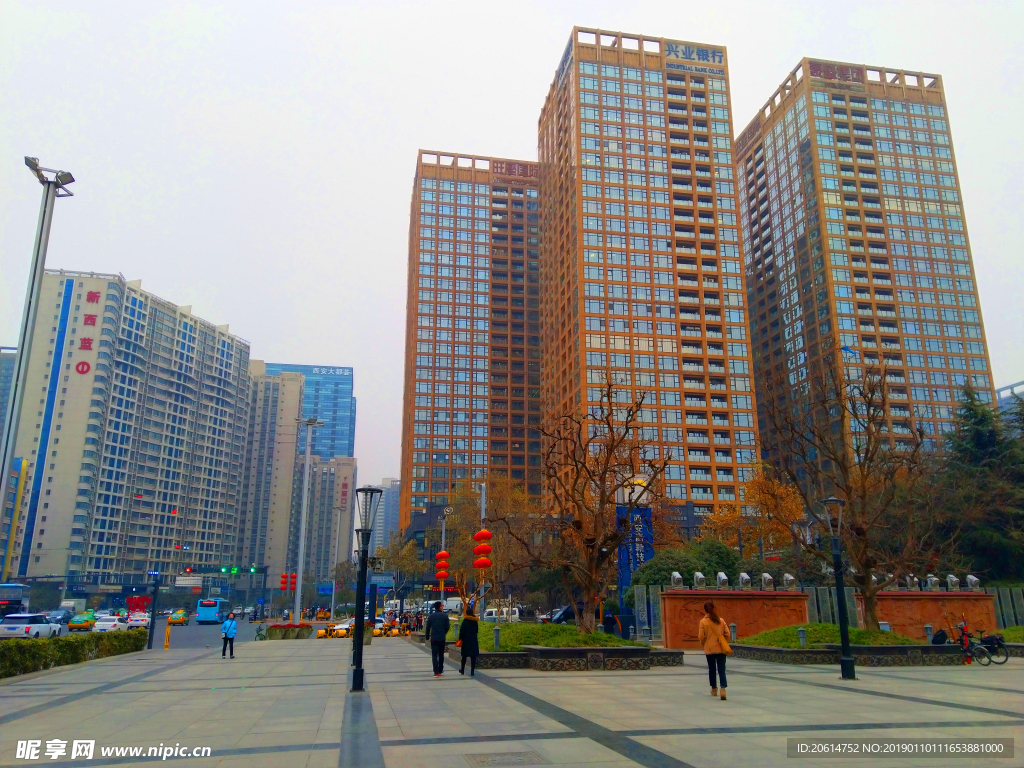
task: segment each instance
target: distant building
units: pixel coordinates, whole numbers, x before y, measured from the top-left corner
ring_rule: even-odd
[[[356,418],[356,399],[353,394],[354,380],[353,368],[267,362],[266,370],[267,375],[278,375],[284,372],[301,373],[305,379],[302,418],[316,417],[325,425],[314,430],[312,452],[323,459],[338,457],[352,457],[354,453]],[[298,447],[299,454],[303,454],[305,449],[305,433],[300,431]]]
[[[387,545],[392,535],[397,533],[399,529],[399,518],[401,482],[398,478],[383,478],[379,486],[383,491],[371,535],[370,549],[371,555],[379,547],[383,547]]]
[[[1004,411],[1009,409],[1013,405],[1015,397],[1024,397],[1024,381],[996,389],[997,405],[1000,411]]]
[[[18,544],[23,528],[23,517],[28,496],[26,492],[28,487],[28,463],[20,458],[14,458],[11,465],[8,497],[0,507],[0,582],[6,582],[12,568],[16,563],[20,553]]]
[[[350,457],[337,457],[326,460],[314,455],[311,459],[303,574],[317,582],[329,581],[336,563],[348,560],[351,556],[357,468],[355,459]],[[298,533],[301,523],[301,503],[304,478],[304,454],[297,458],[293,480],[292,509],[290,518],[288,572],[298,572]]]

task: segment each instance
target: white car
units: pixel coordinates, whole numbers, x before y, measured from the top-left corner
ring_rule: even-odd
[[[132,613],[128,618],[128,628],[148,628],[150,623],[150,617],[148,613]]]
[[[62,625],[51,621],[46,614],[10,614],[0,619],[0,638],[49,638],[61,636],[62,631]]]
[[[127,619],[123,616],[103,616],[98,618],[91,631],[98,632],[115,631],[128,630],[130,628]]]

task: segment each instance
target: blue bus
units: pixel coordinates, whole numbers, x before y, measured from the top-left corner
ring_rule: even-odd
[[[211,623],[215,623],[219,624],[226,620],[230,609],[228,601],[220,598],[209,598],[205,599],[200,599],[197,604],[196,617],[197,624]]]

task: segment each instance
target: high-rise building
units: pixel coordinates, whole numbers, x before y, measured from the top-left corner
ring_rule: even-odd
[[[924,431],[928,445],[937,445],[942,434],[952,430],[959,389],[971,384],[985,402],[994,402],[993,386],[949,123],[950,119],[941,75],[804,58],[737,138],[736,155],[751,335],[758,386],[763,393],[764,381],[785,381],[794,388],[828,360],[842,361],[847,379],[861,377],[865,368],[884,369],[895,433],[911,420]]]
[[[81,585],[146,583],[148,570],[175,572],[187,565],[207,567],[230,565],[235,554],[243,455],[249,417],[249,343],[196,316],[188,306],[178,306],[142,290],[140,281],[127,281],[119,275],[49,270],[44,275],[15,453],[28,462],[29,494],[15,577],[68,573]]]
[[[997,401],[997,406],[1000,411],[1008,411],[1015,405],[1017,397],[1024,397],[1024,381],[1022,381],[996,389]]]
[[[400,509],[401,481],[397,478],[385,477],[377,487],[381,488],[383,492],[379,504],[377,513],[372,530],[369,550],[372,554],[379,547],[383,547],[387,545],[393,535],[398,533],[400,526]]]
[[[545,412],[553,416],[597,405],[609,376],[618,385],[616,394],[632,402],[644,392],[643,435],[671,460],[665,476],[667,497],[697,514],[708,513],[718,501],[734,502],[754,456],[755,426],[732,151],[732,124],[726,49],[720,46],[575,27],[545,101],[539,123],[540,197],[542,216],[543,395]]]
[[[355,494],[357,475],[356,459],[349,457],[337,457],[326,460],[314,455],[310,463],[310,480],[303,573],[317,582],[329,581],[335,564],[351,559]],[[289,535],[288,572],[297,572],[299,531],[301,524],[301,503],[304,478],[304,454],[298,458],[293,479],[293,502]]]
[[[356,399],[353,394],[354,379],[353,368],[279,363],[266,363],[266,374],[277,375],[286,372],[301,373],[305,380],[302,413],[302,418],[315,417],[325,425],[314,430],[311,452],[324,459],[354,456],[356,417]],[[305,454],[305,431],[299,434],[299,454]]]
[[[524,483],[530,495],[540,495],[540,393],[539,226],[538,165],[532,162],[422,151],[418,155],[411,206],[401,477],[401,526],[409,525],[411,509],[447,503],[454,483],[498,471]]]
[[[10,467],[7,498],[0,505],[0,582],[6,582],[9,574],[15,566],[20,556],[19,544],[24,528],[23,517],[28,496],[26,493],[28,484],[28,462],[20,458],[14,458]]]
[[[288,570],[290,523],[293,503],[293,478],[297,463],[298,442],[305,430],[296,420],[302,418],[305,380],[301,373],[283,372],[277,375],[267,374],[264,361],[250,360],[251,385],[248,435],[240,517],[238,552],[240,565],[266,567],[270,578]]]

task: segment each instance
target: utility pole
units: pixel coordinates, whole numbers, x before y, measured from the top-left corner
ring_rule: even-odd
[[[323,426],[323,422],[317,421],[316,417],[311,417],[304,420],[295,420],[299,423],[305,424],[306,430],[304,471],[298,547],[298,561],[296,571],[297,576],[292,623],[301,623],[301,609],[305,545],[305,539],[308,510],[308,500],[310,476],[312,428]]]
[[[36,320],[44,272],[55,199],[74,195],[65,186],[76,181],[70,172],[40,167],[38,158],[26,157],[24,162],[43,187],[43,193],[35,238],[27,292],[21,322],[10,396],[2,431],[0,446],[0,499],[7,500],[11,462],[14,458],[22,402],[24,394],[32,345],[32,333]],[[13,571],[13,576],[26,575],[31,552],[27,547],[21,556],[19,566]],[[47,447],[41,445],[37,462],[41,462]],[[26,528],[34,524],[34,520],[26,520]],[[13,540],[14,531],[12,526],[11,536]],[[5,562],[5,569],[10,565]]]

